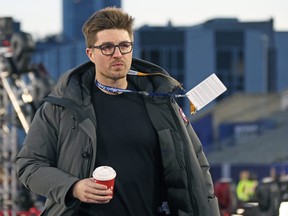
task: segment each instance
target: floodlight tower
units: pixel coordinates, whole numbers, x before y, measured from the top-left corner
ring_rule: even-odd
[[[47,77],[43,78],[43,70],[40,70],[38,66],[31,66],[30,61],[34,47],[34,43],[30,34],[22,32],[12,33],[10,38],[4,42],[0,40],[0,102],[0,164],[2,174],[1,178],[2,182],[1,189],[3,198],[1,209],[5,215],[16,215],[17,208],[16,203],[19,188],[18,181],[16,174],[16,166],[15,162],[18,151],[18,133],[19,129],[23,129],[26,134],[28,132],[30,123],[34,115],[36,109],[36,105],[39,101],[39,92],[44,95],[43,91],[46,90],[49,85]]]
[[[16,114],[11,104],[8,93],[6,88],[9,84],[7,79],[6,62],[5,58],[9,53],[8,49],[4,53],[2,47],[2,53],[0,53],[0,96],[1,100],[0,105],[0,150],[1,178],[2,185],[1,189],[2,197],[1,210],[5,216],[9,214],[15,215],[13,209],[17,209],[14,200],[16,200],[17,192],[17,180],[15,163],[14,162],[16,157],[17,151],[17,129],[15,125],[16,118]]]
[[[16,166],[15,162],[19,147],[19,143],[22,133],[27,133],[32,119],[37,108],[41,105],[41,101],[50,91],[55,81],[50,77],[45,68],[42,64],[32,64],[31,60],[35,45],[31,35],[27,33],[20,31],[20,27],[15,29],[15,23],[11,17],[0,18],[0,193],[2,196],[0,202],[0,214],[12,216],[17,215],[17,210],[21,210],[21,203],[16,203],[19,197],[19,192],[23,189],[19,183],[16,174]]]

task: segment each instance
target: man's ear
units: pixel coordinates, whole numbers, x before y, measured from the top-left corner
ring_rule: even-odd
[[[86,48],[86,54],[90,60],[90,61],[94,62],[93,52],[91,48]]]

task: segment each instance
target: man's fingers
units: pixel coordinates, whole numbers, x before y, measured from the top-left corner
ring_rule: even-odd
[[[107,186],[96,183],[91,179],[83,179],[76,183],[73,189],[73,193],[74,197],[78,198],[80,201],[88,203],[108,203],[112,198],[112,191],[109,189],[107,189]]]

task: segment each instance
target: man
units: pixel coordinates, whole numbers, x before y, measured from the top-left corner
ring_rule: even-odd
[[[116,8],[106,8],[92,15],[83,26],[87,47],[86,52],[90,61],[64,74],[38,111],[35,116],[22,148],[17,158],[17,163],[19,178],[23,184],[34,192],[48,198],[42,215],[57,215],[154,216],[158,215],[193,216],[210,216],[219,215],[217,199],[214,195],[214,191],[208,164],[200,143],[189,122],[181,115],[180,110],[173,97],[173,93],[178,90],[180,85],[159,66],[137,59],[132,58],[134,18]],[[117,173],[113,197],[111,191],[91,178],[93,170],[100,165],[107,165],[113,167]],[[142,76],[137,76],[136,71],[140,71]]]
[[[261,213],[264,215],[278,216],[279,214],[279,209],[281,202],[281,195],[279,186],[277,183],[277,179],[273,179],[275,178],[268,176],[270,177],[264,177],[261,182],[257,185],[255,192],[256,197],[256,201],[259,203],[258,207]]]

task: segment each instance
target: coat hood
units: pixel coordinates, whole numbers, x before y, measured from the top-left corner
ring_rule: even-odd
[[[63,98],[71,99],[78,104],[84,105],[90,103],[90,92],[91,86],[94,82],[95,76],[95,67],[94,63],[89,61],[79,66],[68,71],[61,76],[58,81],[49,95],[50,97]],[[136,58],[132,58],[132,64],[130,70],[140,72],[145,74],[143,75],[127,75],[127,80],[133,83],[138,91],[142,91],[162,93],[172,93],[176,91],[181,87],[180,83],[170,76],[166,70],[155,64]]]

